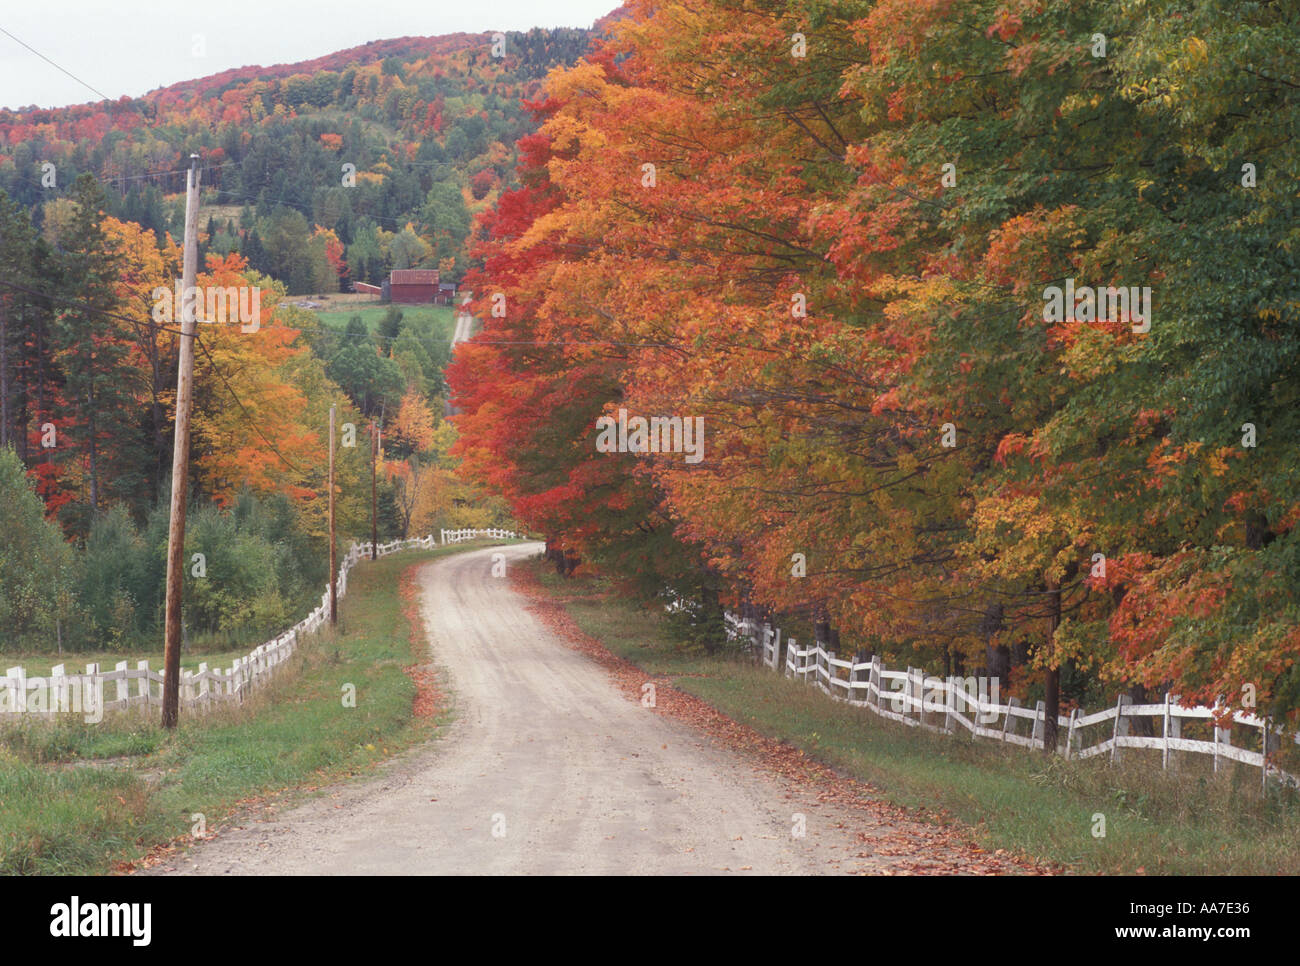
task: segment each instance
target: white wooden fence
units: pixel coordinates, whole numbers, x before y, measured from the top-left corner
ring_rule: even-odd
[[[952,734],[958,725],[977,736],[1029,748],[1044,746],[1045,706],[1040,700],[1033,709],[1022,707],[1014,696],[1000,703],[997,685],[987,679],[927,676],[921,669],[889,670],[877,655],[862,663],[841,659],[818,644],[801,649],[793,638],[786,641],[784,665],[780,667],[781,631],[765,623],[761,628],[728,615],[733,634],[750,640],[761,662],[774,670],[814,686],[833,697],[899,723]],[[1271,777],[1300,788],[1300,779],[1269,763],[1266,752],[1277,750],[1281,737],[1268,720],[1250,713],[1234,712],[1231,723],[1259,731],[1259,750],[1232,745],[1232,727],[1209,726],[1213,737],[1202,739],[1183,737],[1183,721],[1210,721],[1217,712],[1213,707],[1180,705],[1176,696],[1168,695],[1159,703],[1136,704],[1122,694],[1115,706],[1088,715],[1076,708],[1067,716],[1058,716],[1058,752],[1068,758],[1085,759],[1108,753],[1114,761],[1125,747],[1160,750],[1163,768],[1168,768],[1178,752],[1212,755],[1216,773],[1222,761],[1236,761],[1260,768],[1263,783]],[[1134,735],[1131,721],[1149,717],[1159,723],[1157,736]]]
[[[118,661],[113,670],[104,670],[96,663],[86,664],[84,674],[68,674],[64,664],[54,666],[49,677],[29,676],[22,666],[8,668],[0,683],[0,712],[53,716],[62,713],[81,713],[87,721],[98,721],[104,712],[136,707],[161,707],[163,671],[151,669],[149,660],[138,660],[133,668],[127,661]],[[292,655],[302,636],[312,634],[328,621],[329,591],[327,586],[317,609],[280,636],[257,647],[223,670],[200,663],[197,671],[181,669],[180,707],[200,711],[222,703],[241,702],[252,689],[268,680],[278,666]],[[358,561],[369,558],[371,543],[354,542],[342,561],[336,580],[337,595],[340,600],[346,595],[349,571]],[[400,550],[436,547],[433,535],[379,544],[375,555],[382,557]],[[443,530],[443,544],[462,542],[477,536],[504,538],[515,534],[496,530]]]
[[[473,529],[450,530],[442,529],[441,536],[443,545],[454,544],[480,538],[501,539],[518,539],[522,536],[514,532],[491,528],[487,529]]]

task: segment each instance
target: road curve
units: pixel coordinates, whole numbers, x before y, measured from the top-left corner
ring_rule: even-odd
[[[539,544],[480,549],[431,561],[418,572],[422,611],[433,653],[454,706],[455,720],[439,737],[393,764],[380,778],[340,785],[264,820],[228,830],[165,864],[179,874],[707,874],[721,873],[794,874],[885,871],[893,860],[872,853],[866,840],[882,828],[869,814],[818,800],[812,791],[767,772],[743,754],[717,747],[689,725],[644,708],[618,691],[604,670],[562,641],[530,612],[506,579],[492,576],[494,554],[504,553],[509,564],[539,552]],[[795,813],[806,815],[806,835],[795,837]]]

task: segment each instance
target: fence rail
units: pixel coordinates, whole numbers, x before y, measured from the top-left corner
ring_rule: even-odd
[[[103,670],[98,663],[86,664],[84,673],[68,674],[64,664],[55,665],[48,677],[28,675],[23,666],[9,667],[0,682],[0,713],[52,716],[63,713],[79,713],[96,722],[103,713],[135,707],[161,707],[163,671],[150,668],[150,661],[144,658],[131,667],[128,661],[118,661],[112,670]],[[328,585],[316,609],[287,631],[236,659],[224,670],[200,662],[197,672],[182,668],[179,695],[181,708],[201,712],[220,704],[242,702],[249,693],[267,680],[294,652],[301,638],[316,632],[328,620],[329,592]],[[350,569],[370,554],[371,542],[353,543],[342,561],[336,579],[337,598],[345,597]],[[499,539],[514,538],[513,532],[492,529],[442,531],[443,545],[481,537]],[[378,544],[376,558],[406,549],[431,549],[437,545],[432,535]]]
[[[522,536],[512,531],[491,528],[487,529],[470,529],[452,530],[442,529],[441,538],[444,545],[454,544],[480,538],[499,539],[518,539]]]
[[[1042,700],[1033,708],[1022,707],[1014,696],[1000,703],[997,685],[987,679],[927,676],[920,668],[888,669],[875,654],[864,662],[842,659],[819,644],[801,648],[793,638],[781,643],[781,630],[728,615],[733,635],[749,640],[762,664],[784,675],[814,686],[835,699],[865,708],[886,719],[936,732],[954,733],[959,726],[976,736],[1029,748],[1043,747],[1046,709]],[[1268,719],[1242,711],[1220,719],[1218,708],[1179,705],[1177,696],[1167,695],[1160,703],[1136,704],[1122,694],[1113,707],[1086,715],[1080,708],[1058,717],[1058,753],[1067,758],[1087,759],[1108,753],[1114,761],[1126,747],[1161,751],[1163,768],[1168,768],[1178,752],[1211,755],[1216,773],[1222,761],[1235,761],[1261,769],[1261,780],[1266,784],[1269,777],[1300,788],[1300,779],[1271,764],[1268,755],[1280,746],[1281,735]],[[1233,744],[1233,725],[1259,731],[1258,750]],[[1210,738],[1183,737],[1183,721],[1210,721]],[[1148,736],[1132,733],[1135,719],[1154,719],[1159,735]],[[1215,719],[1231,722],[1226,728],[1215,724]],[[1300,734],[1292,737],[1300,745]]]

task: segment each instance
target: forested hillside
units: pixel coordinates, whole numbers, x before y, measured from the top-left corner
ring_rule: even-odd
[[[191,152],[202,155],[206,203],[222,207],[204,219],[203,253],[244,253],[253,268],[275,274],[293,294],[334,290],[351,279],[379,282],[390,268],[439,267],[455,281],[465,269],[463,247],[472,210],[490,202],[512,175],[515,141],[533,125],[524,105],[549,67],[574,61],[585,49],[590,32],[578,28],[505,34],[503,56],[493,55],[493,34],[401,39],[375,43],[302,64],[234,71],[162,89],[144,97],[56,110],[0,111],[0,190],[32,211],[38,228],[68,219],[67,194],[81,172],[94,174],[105,185],[107,213],[155,232],[180,237],[185,169]]]
[[[559,29],[381,41],[299,65],[242,69],[120,101],[62,109],[0,112],[0,530],[0,648],[111,647],[156,643],[161,611],[179,340],[170,292],[181,273],[185,170],[197,153],[202,183],[198,285],[203,292],[257,293],[257,321],[214,319],[203,313],[197,346],[190,489],[195,505],[185,559],[201,554],[206,564],[187,575],[187,632],[224,641],[260,639],[295,621],[326,579],[325,487],[328,410],[338,407],[339,531],[343,538],[369,536],[371,431],[380,435],[379,530],[382,539],[447,527],[504,524],[504,506],[453,476],[453,428],[443,420],[451,308],[368,306],[338,323],[289,302],[290,295],[347,291],[354,280],[382,281],[393,268],[433,268],[455,283],[472,263],[466,248],[472,218],[512,183],[518,138],[536,126],[523,101],[535,94],[547,69],[575,61],[588,45],[590,31]]]
[[[1300,25],[1290,5],[1203,0],[982,2],[978,0],[849,0],[807,5],[632,1],[634,15],[597,54],[546,78],[538,134],[525,139],[518,187],[483,217],[485,268],[470,277],[488,328],[456,357],[450,375],[466,467],[548,537],[566,570],[577,557],[682,604],[705,643],[722,641],[721,607],[749,605],[843,653],[881,653],[892,664],[1001,676],[1012,695],[1046,699],[1051,729],[1059,707],[1113,705],[1117,689],[1291,716],[1300,705],[1300,276],[1296,272]],[[676,452],[602,451],[600,419],[629,415],[704,421],[702,459]]]

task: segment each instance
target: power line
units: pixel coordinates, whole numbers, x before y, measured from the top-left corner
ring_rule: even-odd
[[[0,279],[0,284],[17,291],[65,305],[91,311],[106,317],[126,322],[135,326],[146,326],[159,331],[164,331],[182,336],[182,330],[158,323],[151,319],[145,320],[131,317],[95,306],[85,301],[64,298],[53,294],[32,289],[4,279]]]
[[[292,202],[283,198],[275,199],[264,199],[257,197],[237,194],[231,190],[214,186],[214,190],[220,195],[224,195],[251,205],[263,203],[282,206],[315,215],[314,206]],[[379,225],[385,225],[400,229],[405,227],[407,223],[416,220],[414,217],[405,219],[386,218],[375,214],[352,211],[351,213],[355,219],[367,218]],[[335,186],[327,185],[314,185],[313,187],[331,191]]]
[[[208,360],[212,368],[243,413],[247,421],[262,439],[285,465],[294,471],[299,473],[304,472],[286,457],[262,430],[216,363],[206,345],[196,329],[195,336],[195,341]]]
[[[112,175],[95,178],[101,184],[112,184],[187,173],[188,169],[180,169],[171,171],[150,172],[134,175]],[[14,175],[17,179],[42,189],[43,192],[52,191],[51,187],[22,175]],[[237,165],[241,162],[226,162],[201,169],[211,171]],[[56,186],[52,189],[57,192],[67,192],[68,184],[65,180],[65,185],[62,189]]]
[[[0,31],[25,48],[98,96],[104,101],[108,101],[112,99],[76,76],[5,29],[0,26]]]
[[[103,183],[109,183],[138,180],[146,178],[159,177],[167,175],[186,174],[189,169],[179,169],[170,171],[148,172],[136,175],[106,176],[96,179]],[[201,166],[200,171],[213,171],[241,164],[241,162],[230,161],[215,165]]]
[[[290,461],[268,437],[264,434],[215,360],[196,329],[195,342],[204,353],[210,363],[212,370],[218,377],[257,433],[286,465],[296,472],[302,472],[300,468]],[[70,300],[48,295],[5,280],[0,279],[0,285],[40,297],[47,297],[64,304],[78,307],[106,317],[125,321],[134,325],[143,325],[184,336],[181,330],[161,325],[151,320],[147,322],[121,315],[80,300]]]

